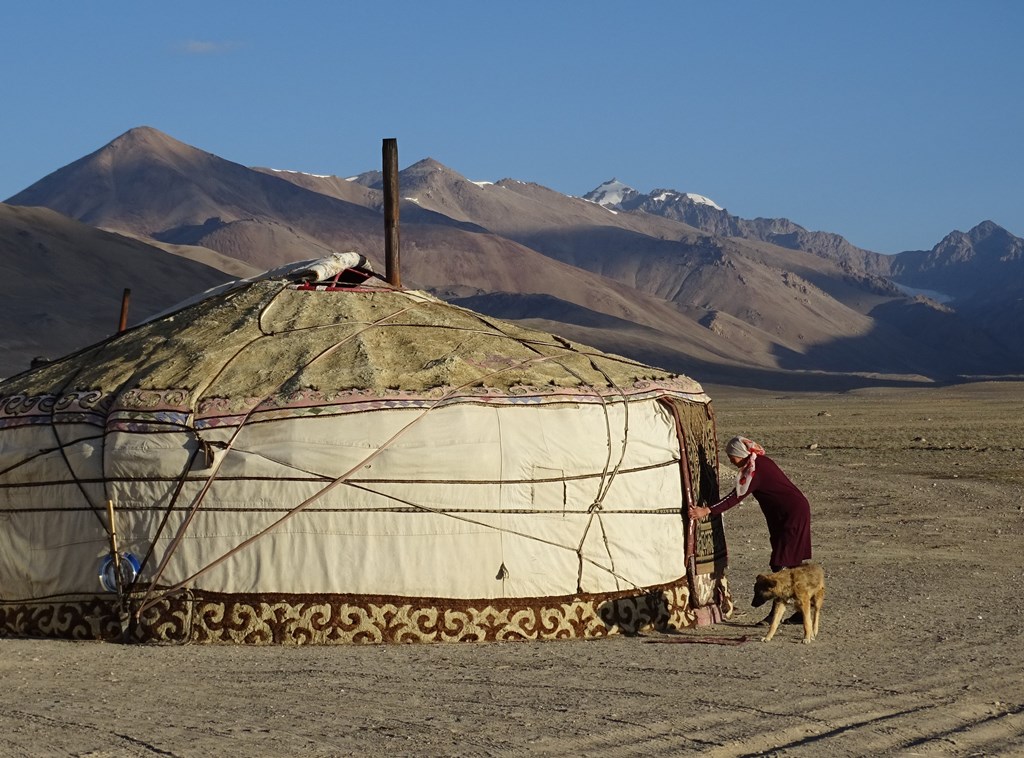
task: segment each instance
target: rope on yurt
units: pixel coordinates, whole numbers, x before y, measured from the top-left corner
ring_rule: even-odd
[[[191,469],[197,456],[202,451],[198,445],[191,455],[176,483],[175,489],[158,527],[151,540],[148,548],[141,562],[137,576],[130,589],[134,589],[135,585],[142,574],[155,549],[157,542],[165,529],[171,514],[187,479],[188,473]]]
[[[237,545],[226,553],[172,587],[166,588],[156,598],[146,597],[138,609],[139,614],[161,598],[183,588],[186,584],[210,570],[309,506],[342,482],[355,487],[348,479],[354,473],[362,468],[384,451],[408,429],[466,387],[475,385],[501,373],[518,369],[542,361],[556,362],[564,370],[585,384],[585,380],[569,366],[561,362],[562,355],[544,355],[533,345],[543,345],[569,351],[588,358],[592,367],[604,376],[609,386],[613,388],[625,399],[625,392],[613,382],[605,371],[598,366],[593,359],[594,354],[578,350],[568,343],[552,335],[558,344],[517,338],[481,318],[490,329],[508,339],[515,341],[538,356],[485,374],[450,390],[424,410],[370,455],[265,528]],[[590,510],[591,515],[587,528],[596,515],[601,525],[606,552],[612,558],[606,530],[599,512],[612,483],[624,460],[628,435],[628,403],[624,403],[625,418],[621,451],[618,462],[611,468],[611,427],[607,400],[599,393],[595,393],[603,408],[606,424],[608,456],[599,481],[597,496]],[[194,501],[185,520],[180,526],[150,584],[153,589],[164,571],[170,558],[176,550],[214,480],[220,467],[219,461]],[[326,348],[311,359],[299,370],[303,370],[318,360],[369,329],[404,325],[393,321],[398,315],[431,302],[426,300],[422,300],[373,321],[364,324],[364,328],[350,334],[344,339]],[[262,337],[309,329],[351,326],[352,322],[315,326],[272,332],[264,328],[263,319],[277,299],[278,295],[288,288],[282,287],[261,310],[257,320],[262,335],[239,349],[205,386],[204,391],[210,387],[236,357],[250,345]],[[636,588],[636,584],[625,577],[619,576],[614,569],[614,560],[610,568],[582,555],[582,541],[576,549],[563,545],[555,545],[561,549],[574,549],[580,562],[580,576],[582,572],[582,562],[591,563]],[[242,429],[262,403],[274,395],[272,391],[248,410],[239,423],[226,445],[226,449],[231,449]],[[406,503],[412,506],[454,518],[461,518],[449,513],[436,511],[420,504]],[[508,531],[522,537],[543,542],[547,541],[535,536]],[[278,387],[283,386],[288,380],[281,381]],[[405,324],[405,326],[423,326],[416,324]],[[195,397],[200,397],[203,393],[197,392]]]
[[[612,555],[606,526],[600,512],[603,508],[603,501],[619,471],[625,458],[629,435],[629,403],[625,393],[595,361],[591,355],[587,355],[591,366],[605,377],[609,385],[618,391],[623,401],[623,408],[624,412],[621,451],[620,457],[610,475],[604,490],[595,503],[598,523],[601,529],[602,538],[608,558],[614,569],[614,559]],[[609,455],[611,446],[611,433],[610,422],[606,411],[606,421],[608,432]],[[580,592],[581,590],[582,572],[580,572]],[[571,346],[567,345],[567,349],[571,349]]]
[[[105,470],[106,464],[105,446],[108,432],[106,417],[102,433],[66,440],[61,438],[56,420],[56,414],[59,402],[83,370],[84,366],[80,366],[71,373],[60,387],[53,395],[53,402],[50,407],[49,428],[55,440],[56,444],[54,448],[42,449],[37,454],[30,456],[0,472],[0,476],[41,456],[47,455],[55,450],[59,452],[71,479],[81,494],[86,504],[109,539],[112,545],[116,544],[115,528],[112,516],[105,520],[104,513],[112,513],[112,502]],[[101,462],[100,467],[104,492],[104,500],[108,504],[106,510],[93,502],[85,485],[72,465],[67,453],[67,447],[93,440],[101,440]],[[119,603],[123,603],[126,593],[130,591],[138,580],[141,570],[134,579],[131,586],[127,588],[121,587],[121,570],[115,570],[115,576],[117,580]],[[120,557],[115,553],[114,559],[116,568]],[[151,543],[150,552],[153,548],[155,541]]]
[[[618,578],[614,568],[614,562],[604,522],[600,514],[603,509],[603,502],[625,458],[629,434],[629,405],[624,392],[596,362],[592,354],[575,349],[572,344],[556,335],[552,335],[553,340],[564,350],[586,357],[593,369],[604,377],[608,385],[618,392],[622,398],[624,414],[622,439],[619,458],[609,476],[612,453],[612,437],[611,420],[607,401],[601,394],[597,393],[603,411],[606,428],[607,457],[598,485],[598,492],[588,509],[589,516],[578,544],[575,550],[578,564],[577,579],[577,592],[582,592],[582,579],[585,557],[583,551],[587,536],[596,516],[601,529],[603,542],[611,567],[610,573]],[[515,341],[528,350],[540,354],[530,341],[514,337],[486,318],[476,314],[480,321],[506,338]],[[568,373],[584,384],[584,378],[569,366],[555,361]]]
[[[61,449],[61,443],[52,447],[41,448],[35,453],[27,456],[10,465],[6,468],[0,470],[0,476],[3,476],[21,467]],[[101,433],[77,438],[63,443],[67,446],[93,440],[102,440],[104,435]],[[34,484],[54,484],[58,482],[45,482],[35,481]]]
[[[49,425],[68,471],[100,526],[106,533],[108,528],[103,518],[101,505],[93,502],[83,483],[72,466],[65,448],[65,441],[61,439],[57,429],[56,416],[57,400],[66,392],[68,387],[81,372],[84,368],[80,366],[77,371],[73,372],[57,393],[50,411],[50,421]],[[105,420],[103,433],[99,436],[104,440],[101,449],[102,460],[101,470],[104,474],[104,495],[108,495],[105,473],[103,469],[105,465],[105,454],[106,420]],[[75,444],[81,440],[74,440]]]
[[[605,524],[601,516],[603,509],[603,502],[613,483],[625,458],[629,435],[629,404],[625,393],[595,361],[592,354],[576,350],[571,344],[556,335],[552,335],[565,349],[587,357],[592,368],[605,377],[607,385],[617,391],[623,400],[623,427],[619,458],[609,475],[612,452],[612,432],[610,416],[606,399],[598,394],[603,409],[606,428],[606,438],[608,454],[598,487],[598,494],[588,509],[589,517],[576,550],[578,561],[577,592],[583,592],[582,584],[583,564],[585,557],[582,551],[595,516],[600,527],[606,554],[611,565],[611,574],[618,578]],[[568,367],[562,367],[582,381],[582,378]]]
[[[414,418],[398,430],[379,447],[345,472],[327,484],[316,493],[307,498],[267,526],[244,540],[233,548],[173,586],[165,588],[153,598],[144,600],[135,613],[139,614],[162,598],[183,588],[190,582],[216,567],[241,550],[260,539],[338,486],[347,483],[348,478],[381,455],[398,439],[435,409],[466,388],[506,371],[549,360],[554,360],[560,356],[538,356],[488,373],[453,388],[424,409]],[[161,574],[166,565],[172,551],[170,547],[159,568]],[[253,410],[249,411],[232,437],[233,441]],[[186,527],[183,523],[176,538],[175,545],[179,543]],[[198,497],[190,513],[191,517],[198,509]],[[209,480],[201,495],[208,491]],[[316,356],[315,360],[335,346]]]
[[[585,557],[583,551],[585,541],[593,522],[596,517],[602,532],[602,538],[611,567],[601,567],[617,579],[621,578],[614,569],[614,559],[612,555],[606,527],[602,518],[603,502],[624,460],[628,441],[629,425],[629,403],[623,402],[624,415],[622,441],[619,458],[609,475],[612,452],[612,432],[607,400],[599,393],[595,395],[601,403],[605,419],[608,456],[598,484],[598,494],[588,508],[589,517],[577,546],[574,550],[578,558],[577,592],[582,592],[582,577],[584,561],[598,565],[595,561]],[[586,357],[594,370],[604,376],[608,386],[615,389],[626,402],[625,393],[593,359],[594,354],[576,349],[570,343],[553,334],[554,343],[543,343],[531,340],[526,340],[512,336],[495,324],[477,314],[479,319],[494,331],[535,353],[542,355],[533,345],[538,344],[555,347]],[[583,377],[569,366],[556,360],[555,362],[569,374],[584,383]],[[624,580],[636,587],[632,581]]]
[[[639,585],[616,572],[613,565],[609,567],[583,555],[575,548],[540,537],[512,529],[501,527],[498,531],[540,543],[563,550],[570,551],[578,554],[581,560],[605,571],[617,579],[629,585],[634,589],[642,589]],[[379,495],[419,510],[440,516],[445,516],[468,524],[490,528],[495,528],[490,524],[458,514],[438,509],[391,495],[386,495],[370,488],[347,480],[344,484],[349,487],[373,494]]]
[[[150,588],[155,587],[165,571],[170,559],[177,549],[215,479],[223,459],[215,462],[210,474],[194,500],[186,516],[169,545],[150,582]],[[222,366],[213,379],[206,383],[202,391],[197,391],[194,397],[199,398],[224,371],[243,351],[257,341],[273,334],[262,329],[262,318],[279,296],[288,287],[281,287],[262,308],[258,318],[261,335],[238,349]],[[368,324],[321,351],[303,366],[303,370],[357,336],[387,320],[419,306],[422,302],[409,305]],[[258,402],[254,403],[244,415],[226,444],[225,451],[229,451],[252,415],[274,393],[269,393]],[[170,590],[163,592],[157,599],[179,589],[188,581],[216,565],[226,558],[252,541],[250,538],[198,573],[180,583]],[[148,592],[140,604],[136,614],[139,615],[151,604]],[[286,384],[290,377],[277,384],[275,390]],[[277,522],[259,535],[261,535],[278,524]]]

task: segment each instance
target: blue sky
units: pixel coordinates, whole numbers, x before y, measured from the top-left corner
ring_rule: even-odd
[[[653,1],[388,2],[94,2],[4,3],[5,42],[0,48],[0,198],[6,198],[136,126],[149,125],[193,146],[242,164],[346,176],[380,167],[382,138],[397,137],[401,167],[430,156],[474,181],[516,178],[579,196],[613,177],[642,191],[664,188],[703,194],[742,218],[784,216],[810,229],[839,232],[856,245],[881,252],[930,248],[948,233],[989,219],[1024,237],[1024,3],[1013,0],[861,0],[857,2]]]

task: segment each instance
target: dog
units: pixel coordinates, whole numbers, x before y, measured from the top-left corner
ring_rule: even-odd
[[[752,605],[757,608],[771,600],[773,605],[769,629],[761,642],[770,642],[775,635],[787,606],[795,606],[802,612],[804,634],[802,642],[809,643],[815,639],[818,634],[820,611],[825,595],[824,571],[819,564],[806,563],[792,568],[785,568],[771,574],[761,574],[756,577]]]

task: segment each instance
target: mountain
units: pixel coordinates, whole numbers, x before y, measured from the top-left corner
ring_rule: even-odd
[[[709,235],[689,225],[640,211],[627,212],[608,209],[602,214],[593,202],[580,203],[536,184],[506,179],[480,188],[439,164],[426,162],[402,173],[403,194],[439,210],[459,196],[461,216],[555,258],[668,300],[681,308],[696,308],[697,320],[710,329],[718,329],[733,345],[746,344],[745,359],[753,365],[767,365],[796,370],[883,371],[941,376],[942,372],[978,373],[1008,363],[1000,344],[967,324],[949,325],[958,318],[937,304],[907,297],[891,280],[841,259],[739,238]],[[971,350],[963,350],[957,340],[970,336]],[[730,316],[733,326],[723,327],[725,318]]]
[[[253,170],[182,143],[154,129],[142,126],[127,132],[104,147],[47,176],[6,201],[14,205],[45,206],[89,225],[169,243],[204,246],[265,270],[286,261],[320,256],[333,246],[289,223],[291,219],[325,220],[327,226],[320,235],[340,245],[365,243],[378,230],[377,214],[357,204],[340,201],[299,187],[291,182]]]
[[[921,293],[952,306],[963,316],[989,333],[999,335],[999,339],[1009,353],[1019,355],[1024,353],[1024,241],[991,221],[984,221],[965,233],[957,230],[950,233],[929,251],[908,251],[897,254],[892,261],[892,278],[907,291]]]
[[[646,212],[622,212],[587,200],[568,197],[533,183],[505,179],[493,184],[473,182],[432,159],[425,159],[400,172],[401,196],[414,205],[503,236],[554,259],[665,300],[729,343],[729,353],[753,365],[794,370],[867,371],[895,371],[903,374],[934,373],[934,365],[945,363],[961,372],[973,372],[989,364],[972,356],[945,358],[950,348],[943,329],[930,331],[924,340],[902,334],[902,308],[885,309],[882,320],[867,315],[871,309],[893,300],[907,304],[911,301],[886,279],[863,272],[855,273],[830,258],[739,239],[712,236],[682,222]],[[353,180],[379,191],[380,172],[368,172]],[[823,352],[823,345],[843,339],[844,350]],[[998,349],[979,339],[987,354]],[[871,333],[870,340],[846,339]]]
[[[124,290],[129,288],[128,326],[168,308],[187,297],[241,276],[251,275],[253,270],[210,252],[179,248],[171,251],[130,238],[99,230],[46,209],[0,205],[0,293],[5,306],[0,312],[0,333],[4,334],[0,359],[0,378],[27,370],[35,357],[53,359],[90,344],[117,331],[119,327]]]
[[[928,292],[944,302],[956,301],[961,307],[980,301],[991,303],[1004,289],[1014,301],[1024,289],[1024,241],[991,221],[984,221],[966,233],[954,230],[929,251],[908,251],[889,256],[857,248],[837,234],[809,231],[785,218],[744,219],[734,216],[708,197],[666,189],[643,193],[613,178],[586,194],[585,199],[616,210],[656,215],[677,220],[714,235],[764,241],[794,250],[803,250],[836,262],[848,273],[878,278],[876,282],[884,291],[889,281],[899,284],[904,292]]]
[[[837,235],[807,231],[784,219],[740,220],[706,197],[663,189],[644,195],[620,183],[606,183],[585,198],[570,197],[533,183],[508,178],[495,183],[472,181],[429,157],[400,171],[402,279],[404,286],[425,289],[489,315],[524,321],[582,342],[711,381],[774,387],[852,385],[862,381],[921,381],[1021,371],[1021,361],[995,329],[953,307],[908,293],[888,277],[898,259],[857,249]],[[334,251],[358,250],[382,270],[383,227],[380,171],[367,171],[348,179],[242,166],[184,144],[152,128],[140,126],[8,199],[10,206],[44,206],[84,223],[150,245],[153,256],[174,246],[261,269]],[[39,217],[42,235],[55,219]]]
[[[166,245],[173,243],[194,245],[266,269],[292,260],[319,257],[331,250],[359,249],[382,270],[383,223],[373,193],[357,192],[366,206],[337,197],[345,187],[341,181],[288,173],[288,181],[267,170],[247,169],[181,143],[148,127],[128,132],[105,147],[53,173],[8,200],[11,206],[29,204],[81,215],[104,228]],[[670,304],[635,290],[613,287],[604,279],[555,261],[501,236],[406,202],[402,209],[403,283],[457,297],[499,292],[540,294],[562,303],[565,309],[586,309],[660,333],[660,362],[679,364],[692,355],[713,365],[730,364],[729,345]],[[586,325],[567,325],[567,336],[589,333]],[[300,187],[297,182],[331,187],[323,193]],[[610,335],[605,344],[619,345],[624,338],[618,333]],[[107,335],[103,329],[94,339]]]
[[[712,200],[701,195],[666,189],[656,189],[649,193],[643,193],[613,179],[586,194],[584,198],[607,207],[627,211],[637,211],[680,221],[713,235],[759,240],[790,249],[810,252],[821,257],[838,262],[851,272],[880,275],[888,275],[888,261],[886,256],[857,248],[839,235],[826,232],[812,232],[785,218],[769,218],[743,219],[733,215]]]
[[[948,301],[968,302],[1001,300],[1001,294],[1007,291],[1017,296],[1024,292],[1024,241],[991,221],[984,221],[967,232],[953,231],[929,251],[906,251],[896,255],[891,266],[891,273],[893,280],[907,287],[932,290]]]

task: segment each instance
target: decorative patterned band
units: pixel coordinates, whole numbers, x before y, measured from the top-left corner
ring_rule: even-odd
[[[635,634],[649,629],[668,630],[714,623],[731,614],[732,608],[726,578],[697,577],[698,595],[707,596],[712,602],[692,608],[687,578],[636,592],[535,599],[462,601],[458,600],[301,595],[251,596],[190,592],[164,599],[123,625],[114,597],[109,595],[77,600],[13,604],[0,603],[0,635],[145,642],[260,644],[309,644],[532,640],[606,637],[615,634]]]
[[[334,415],[397,408],[431,408],[450,403],[471,402],[499,405],[535,405],[560,402],[587,403],[619,402],[626,399],[635,401],[668,394],[705,404],[708,399],[691,380],[679,378],[654,381],[638,381],[627,387],[594,387],[516,386],[505,389],[469,387],[456,391],[448,387],[437,387],[422,391],[353,389],[323,392],[307,389],[261,398],[204,398],[194,407],[195,400],[189,391],[180,389],[156,390],[129,389],[116,397],[98,391],[74,392],[58,397],[53,395],[0,397],[0,427],[45,423],[90,423],[101,426],[105,424],[126,428],[145,423],[187,425],[194,421],[197,428],[237,424],[252,414],[255,421],[318,415]]]

